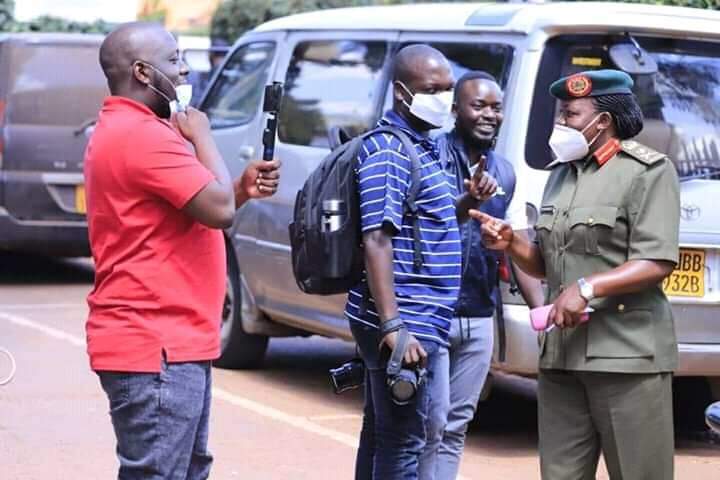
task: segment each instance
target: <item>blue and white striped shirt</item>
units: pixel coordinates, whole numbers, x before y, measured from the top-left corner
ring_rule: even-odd
[[[437,147],[431,139],[412,130],[405,120],[395,112],[388,111],[378,125],[391,125],[401,128],[414,143],[421,165],[421,184],[416,200],[419,217],[423,264],[419,271],[413,269],[414,240],[412,215],[405,212],[405,200],[411,181],[412,163],[399,140],[388,134],[376,134],[366,140],[358,157],[358,179],[362,233],[382,228],[392,229],[395,293],[401,317],[411,333],[419,339],[433,341],[447,346],[450,323],[460,289],[462,253],[454,202],[458,192],[454,176],[446,171],[440,160]],[[345,313],[349,320],[377,327],[379,319],[374,302],[368,291],[367,280],[364,275],[363,281],[349,292]],[[360,307],[364,297],[367,301],[365,313]]]

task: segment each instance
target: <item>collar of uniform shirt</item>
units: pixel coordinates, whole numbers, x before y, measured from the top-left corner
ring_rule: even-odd
[[[621,146],[619,141],[615,138],[611,138],[594,153],[592,157],[596,160],[599,166],[601,167],[617,154],[621,150]]]

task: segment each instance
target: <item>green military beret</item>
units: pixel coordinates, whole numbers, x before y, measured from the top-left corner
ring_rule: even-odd
[[[550,88],[550,93],[557,98],[563,100],[570,100],[579,98],[613,94],[632,94],[633,80],[627,73],[617,70],[606,69],[581,72],[565,77],[561,78],[553,83]]]

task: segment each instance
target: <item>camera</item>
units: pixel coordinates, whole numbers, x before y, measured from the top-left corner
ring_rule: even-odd
[[[397,405],[402,406],[410,404],[415,398],[419,389],[425,381],[426,374],[426,370],[418,366],[411,368],[403,367],[402,362],[410,341],[410,334],[401,319],[397,318],[386,322],[383,326],[386,332],[396,331],[398,334],[396,346],[390,353],[386,369],[386,382],[392,401]],[[385,333],[381,329],[381,334]]]
[[[364,384],[365,370],[364,363],[358,358],[349,361],[336,368],[329,370],[331,383],[335,394],[340,394],[346,391],[360,387]]]
[[[412,402],[416,395],[418,390],[425,381],[426,371],[424,368],[416,368],[412,369],[406,368],[402,368],[397,373],[392,376],[388,374],[386,382],[392,399],[396,405],[403,406]]]
[[[396,373],[387,375],[386,383],[392,400],[394,403],[401,406],[409,404],[414,398],[418,390],[425,380],[426,374],[426,370],[421,368],[402,368]],[[329,370],[330,380],[335,394],[340,394],[347,391],[358,388],[364,384],[365,376],[365,366],[361,359],[357,358],[349,361],[335,368]]]
[[[418,366],[407,368],[401,365],[410,340],[410,335],[406,328],[397,328],[398,336],[398,341],[395,347],[389,354],[385,371],[386,377],[386,383],[392,402],[399,406],[408,405],[414,400],[418,391],[425,381],[427,370]],[[329,370],[331,383],[336,394],[360,387],[365,381],[365,366],[361,359],[356,358],[334,369]]]

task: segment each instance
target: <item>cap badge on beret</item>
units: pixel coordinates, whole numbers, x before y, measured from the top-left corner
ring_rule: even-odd
[[[566,83],[566,88],[568,93],[573,97],[579,98],[587,96],[592,90],[592,82],[588,76],[583,74],[576,74],[578,75],[573,75],[567,78]]]

